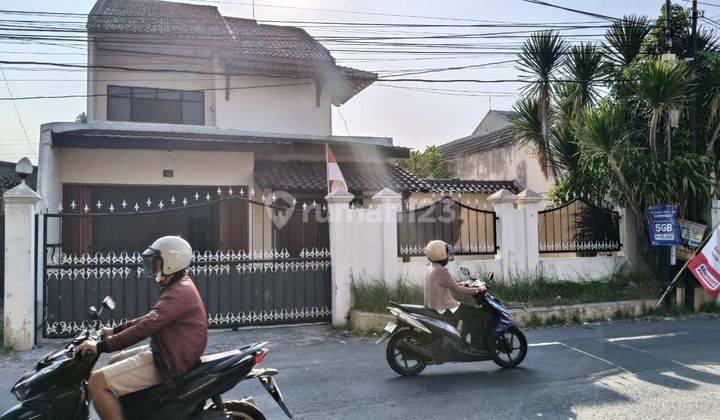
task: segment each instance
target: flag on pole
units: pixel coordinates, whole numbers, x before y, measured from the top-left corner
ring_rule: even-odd
[[[334,155],[327,144],[326,145],[327,171],[328,193],[336,191],[347,191],[347,185]]]
[[[719,230],[715,229],[707,243],[688,264],[689,269],[697,279],[705,290],[715,298],[720,294],[720,237]]]

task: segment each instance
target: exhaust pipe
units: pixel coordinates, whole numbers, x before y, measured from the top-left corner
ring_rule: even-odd
[[[403,340],[398,342],[397,347],[401,352],[417,358],[423,361],[428,362],[432,361],[434,358],[430,350],[406,341],[407,340]]]

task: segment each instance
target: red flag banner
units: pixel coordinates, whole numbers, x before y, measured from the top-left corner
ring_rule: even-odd
[[[327,173],[328,192],[330,193],[334,191],[347,191],[347,185],[334,155],[330,149],[328,145],[326,145]]]
[[[716,228],[706,245],[702,249],[688,264],[689,269],[697,279],[705,290],[715,298],[720,294],[720,235]]]

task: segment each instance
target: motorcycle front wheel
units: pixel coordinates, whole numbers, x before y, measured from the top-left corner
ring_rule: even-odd
[[[409,329],[404,329],[393,335],[388,342],[386,353],[386,358],[388,363],[392,370],[402,376],[415,376],[422,372],[427,365],[427,363],[409,354],[404,353],[398,347],[399,343],[404,341],[419,346],[423,346],[424,342],[418,333]]]
[[[495,338],[490,340],[490,350],[493,357],[493,361],[498,365],[504,368],[513,368],[519,365],[524,359],[527,353],[527,340],[521,330],[513,326],[506,331]]]

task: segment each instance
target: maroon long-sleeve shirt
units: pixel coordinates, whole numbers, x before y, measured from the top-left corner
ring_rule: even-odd
[[[206,348],[208,324],[206,312],[200,296],[191,278],[186,276],[169,284],[160,295],[152,310],[144,316],[129,320],[116,328],[114,334],[98,344],[98,352],[113,352],[127,348],[147,338],[152,337],[154,352],[158,352],[171,377],[175,378],[184,374],[194,366]]]

